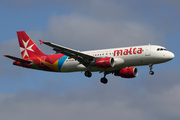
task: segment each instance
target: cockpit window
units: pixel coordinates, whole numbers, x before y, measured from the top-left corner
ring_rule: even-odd
[[[167,51],[167,49],[163,48],[158,48],[157,51]]]

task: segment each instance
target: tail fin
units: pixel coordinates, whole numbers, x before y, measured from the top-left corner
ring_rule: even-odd
[[[25,31],[18,31],[17,34],[20,47],[21,54],[23,59],[24,59],[28,60],[39,56],[43,56],[45,55],[37,46],[33,41],[27,34]]]

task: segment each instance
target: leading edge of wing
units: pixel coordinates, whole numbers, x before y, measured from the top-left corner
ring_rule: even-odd
[[[8,55],[4,55],[4,56],[13,60],[17,61],[28,64],[33,63],[30,61],[26,60],[12,56]]]
[[[84,60],[82,61],[86,60],[91,61],[91,59],[95,58],[94,57],[90,55],[86,54],[83,53],[76,50],[75,50],[62,46],[49,42],[46,42],[40,41],[41,43],[42,45],[42,43],[49,46],[53,48],[53,51],[54,49],[57,53],[61,53],[66,55],[70,57],[78,60],[79,61]]]

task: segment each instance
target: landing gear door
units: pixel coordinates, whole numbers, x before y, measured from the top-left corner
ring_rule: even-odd
[[[149,46],[151,45],[147,46],[145,52],[145,56],[150,56],[151,54],[151,46]]]
[[[42,66],[46,66],[45,65],[46,56],[42,56],[40,61],[40,65]]]

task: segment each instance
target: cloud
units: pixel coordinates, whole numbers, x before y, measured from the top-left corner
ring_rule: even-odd
[[[0,69],[0,73],[1,77],[4,76],[8,76],[10,72],[12,76],[16,76],[16,72],[17,73],[21,71],[16,71],[18,70],[11,67],[12,65],[12,60],[11,60],[8,58],[4,57],[4,55],[12,55],[17,57],[21,57],[19,45],[17,39],[12,39],[8,41],[6,41],[0,44],[0,58],[1,62],[0,64],[1,68]]]
[[[119,78],[112,79],[108,85],[95,84],[89,89],[84,88],[80,87],[73,87],[73,89],[69,89],[64,93],[47,93],[42,91],[40,92],[24,91],[23,93],[11,94],[0,94],[0,118],[5,119],[24,120],[22,119],[30,120],[34,119],[43,120],[47,120],[52,119],[56,120],[60,119],[67,120],[73,120],[85,119],[89,120],[93,119],[97,120],[102,119],[107,120],[112,119],[116,120],[121,119],[126,120],[130,119],[137,120],[153,120],[151,119],[157,120],[162,119],[167,120],[171,119],[178,120],[180,117],[179,113],[180,97],[180,83],[176,81],[178,81],[179,75],[173,72],[164,71],[164,75],[159,75],[155,76],[151,79],[144,80],[144,82],[136,80],[126,80]],[[168,81],[172,82],[168,90],[166,85]],[[173,76],[173,80],[168,77],[169,76]],[[133,84],[129,87],[128,83]],[[159,85],[159,88],[155,87]],[[136,85],[139,84],[139,86]]]
[[[134,1],[124,0],[117,1],[119,0],[85,0],[87,1],[81,0],[64,0],[66,1],[60,0],[53,0],[49,1],[37,0],[16,0],[16,2],[13,1],[15,0],[2,0],[0,5],[10,6],[11,8],[27,10],[32,9],[37,9],[39,12],[39,8],[44,9],[42,8],[48,9],[43,6],[47,6],[51,5],[56,7],[63,13],[68,15],[71,14],[79,14],[83,16],[87,16],[92,19],[92,18],[96,19],[100,21],[108,21],[117,23],[118,22],[125,23],[125,25],[128,24],[132,22],[136,24],[142,24],[150,26],[153,29],[157,31],[153,31],[159,34],[167,34],[176,32],[180,31],[179,27],[178,22],[180,19],[179,11],[178,0],[158,0],[146,1],[138,0]],[[58,14],[55,10],[53,12]],[[52,8],[47,8],[50,9]]]
[[[121,22],[123,21],[117,22],[103,21],[93,18],[83,16],[75,14],[70,14],[72,15],[67,15],[59,16],[53,15],[49,21],[48,28],[48,33],[51,41],[58,43],[56,44],[64,45],[68,47],[72,47],[75,49],[79,48],[80,49],[92,49],[107,48],[134,45],[141,45],[150,43],[153,44],[163,44],[163,35],[159,33],[154,32],[154,31],[150,26],[146,24],[138,23],[131,21]]]

